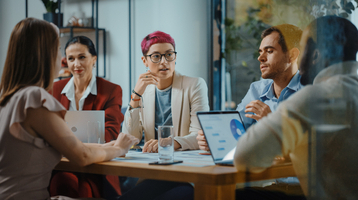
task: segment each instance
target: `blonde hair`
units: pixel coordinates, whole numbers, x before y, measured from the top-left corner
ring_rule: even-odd
[[[49,23],[45,21],[32,18],[27,18],[17,23],[11,34],[7,54],[0,85],[1,96],[0,99],[0,106],[4,106],[12,96],[15,93],[21,88],[32,85],[39,85],[47,90],[51,89],[53,84],[54,75],[53,71],[55,71],[57,54],[58,52],[59,38],[55,28]]]

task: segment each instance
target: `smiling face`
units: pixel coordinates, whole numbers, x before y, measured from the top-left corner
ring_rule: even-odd
[[[288,54],[283,52],[282,48],[278,42],[279,40],[279,33],[275,31],[276,32],[273,32],[269,35],[263,38],[259,49],[260,57],[259,55],[258,59],[260,62],[260,68],[262,75],[261,73],[262,78],[267,79],[274,79],[279,77],[282,73],[286,71],[289,66],[289,61]]]
[[[74,78],[83,78],[86,80],[90,80],[92,77],[92,70],[97,58],[97,56],[92,56],[92,55],[89,51],[87,46],[79,43],[74,43],[67,47],[66,52],[66,57],[68,66],[71,73],[73,74]]]
[[[158,76],[159,79],[167,79],[172,77],[174,73],[175,69],[175,63],[176,59],[170,62],[167,61],[163,55],[159,63],[153,63],[150,58],[149,56],[142,56],[142,60],[145,66],[148,67],[151,72],[152,73]],[[165,54],[169,52],[173,52],[175,51],[173,45],[169,43],[156,43],[158,44],[153,44],[149,49],[146,55],[150,55],[154,53]]]

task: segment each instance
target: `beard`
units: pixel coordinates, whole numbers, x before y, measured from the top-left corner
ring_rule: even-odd
[[[264,79],[274,79],[281,76],[286,70],[288,65],[288,63],[284,61],[280,61],[282,62],[276,63],[273,65],[269,65],[267,64],[268,68],[269,69],[265,71],[267,72],[261,72],[261,77]]]
[[[279,75],[277,74],[279,74],[281,73],[277,70],[269,72],[266,73],[262,73],[261,76],[263,79],[273,79]]]
[[[268,70],[267,68],[266,72],[261,72],[261,77],[264,79],[274,79],[281,76],[282,73],[286,71],[288,64],[288,57],[286,56],[285,55],[284,59],[280,60],[280,62],[274,63],[272,65],[270,64],[265,64],[265,63],[263,64],[268,66]]]

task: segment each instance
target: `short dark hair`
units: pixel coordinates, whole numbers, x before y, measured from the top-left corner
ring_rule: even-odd
[[[88,49],[90,54],[93,56],[97,56],[97,52],[96,51],[95,46],[92,41],[92,40],[85,36],[77,36],[68,40],[68,41],[65,46],[65,56],[66,54],[66,50],[68,47],[69,46],[76,43],[79,43],[83,45],[87,46]]]
[[[358,31],[356,27],[348,20],[340,17],[334,16],[325,16],[317,19],[309,25],[311,37],[315,42],[317,47],[324,58],[331,64],[339,62],[352,60],[356,60],[356,55],[358,51]]]
[[[302,30],[299,28],[293,25],[289,24],[281,24],[283,25],[279,25],[271,27],[263,31],[261,37],[262,39],[271,34],[274,32],[278,32],[279,34],[279,40],[278,42],[281,47],[283,52],[285,53],[293,48],[297,48],[300,49],[299,45],[302,34]]]

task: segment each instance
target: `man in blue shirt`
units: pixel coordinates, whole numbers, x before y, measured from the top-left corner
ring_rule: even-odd
[[[260,62],[260,67],[262,80],[252,83],[247,93],[237,108],[243,118],[243,122],[246,129],[276,109],[279,103],[287,99],[291,95],[303,87],[300,82],[300,76],[298,70],[299,44],[300,39],[303,31],[294,25],[286,24],[275,26],[263,31],[261,44],[258,50],[260,54],[258,58]],[[197,138],[200,149],[209,151],[209,149],[202,131],[200,129]]]
[[[246,129],[270,113],[276,110],[279,103],[289,98],[294,93],[303,87],[300,82],[300,77],[298,69],[298,60],[300,52],[299,47],[300,39],[303,31],[294,25],[286,24],[282,24],[264,30],[261,36],[262,40],[258,51],[260,55],[259,56],[261,75],[263,79],[252,83],[247,93],[238,106],[237,109],[242,117],[243,123]],[[291,199],[301,199],[302,197],[298,181],[296,177],[289,177],[276,180],[277,186],[272,187],[278,191],[283,184],[287,190],[290,183],[290,189],[294,193],[298,192],[297,196],[294,194],[288,197]],[[209,151],[203,131],[199,130],[197,138],[200,149]],[[277,199],[277,195],[272,199]],[[297,190],[295,185],[298,185]]]
[[[302,32],[299,28],[289,24],[283,24],[266,29],[262,34],[262,41],[259,50],[260,55],[258,59],[260,62],[260,67],[262,80],[252,83],[247,93],[240,104],[237,107],[237,111],[239,111],[243,119],[244,125],[247,128],[276,109],[279,103],[285,100],[295,92],[302,88],[300,81],[300,76],[298,72],[298,64],[297,64],[299,53],[299,43]]]

